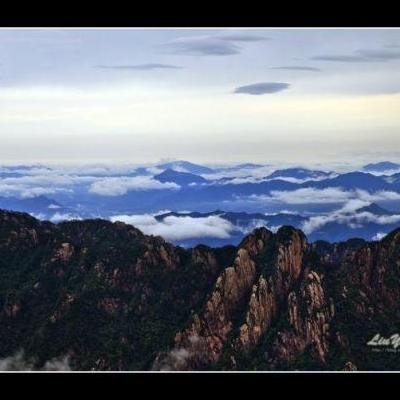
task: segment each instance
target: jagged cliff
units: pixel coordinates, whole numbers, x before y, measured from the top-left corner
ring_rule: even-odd
[[[72,369],[241,370],[317,369],[321,370],[398,369],[398,356],[395,352],[375,351],[366,343],[377,333],[387,337],[400,331],[400,230],[394,231],[380,242],[350,241],[338,244],[319,242],[309,244],[303,233],[291,227],[282,227],[275,234],[264,228],[257,229],[243,240],[237,248],[232,246],[215,249],[204,246],[187,249],[172,246],[159,237],[146,236],[132,226],[100,220],[74,221],[56,225],[39,221],[25,214],[0,211],[0,357],[4,358],[23,350],[40,368],[47,362],[58,357],[68,357]]]

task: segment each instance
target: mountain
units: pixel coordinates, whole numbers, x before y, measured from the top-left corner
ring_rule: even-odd
[[[54,207],[61,208],[62,206],[57,202],[42,195],[30,198],[3,197],[0,197],[0,208],[5,209],[24,212],[35,213],[43,213],[47,214],[49,212],[49,208]]]
[[[393,189],[389,183],[387,183],[383,177],[373,175],[369,173],[359,172],[351,172],[349,173],[341,174],[336,177],[319,181],[312,181],[303,183],[301,186],[306,187],[324,188],[333,187],[340,187],[344,189],[349,190],[360,189],[369,191],[388,190]]]
[[[160,221],[169,216],[199,218],[205,218],[212,215],[217,215],[235,225],[248,225],[256,221],[262,221],[272,224],[270,226],[296,224],[304,221],[306,218],[296,214],[288,213],[265,214],[259,213],[233,212],[227,212],[219,210],[206,213],[194,212],[184,213],[170,212],[158,215],[155,218]]]
[[[191,173],[183,172],[176,171],[172,169],[167,169],[159,174],[154,176],[154,179],[164,183],[167,182],[172,182],[177,184],[181,186],[185,186],[194,183],[196,184],[207,183],[208,181],[202,177]]]
[[[206,246],[184,249],[171,245],[159,237],[146,236],[132,226],[100,220],[66,222],[57,225],[39,221],[26,214],[0,211],[0,355],[3,365],[22,351],[34,369],[45,369],[51,360],[63,360],[74,370],[399,370],[398,356],[390,345],[377,347],[370,342],[377,333],[385,338],[398,332],[400,321],[398,306],[400,299],[400,230],[395,230],[379,242],[356,240],[333,244],[325,242],[309,244],[303,232],[288,226],[282,227],[275,234],[264,228],[255,229],[239,245],[213,249]]]
[[[381,207],[375,203],[372,203],[368,205],[360,208],[356,211],[361,212],[367,212],[371,213],[375,215],[394,215],[393,213]]]
[[[266,177],[266,179],[287,178],[292,178],[304,180],[305,179],[322,179],[327,178],[332,174],[329,172],[321,171],[302,168],[288,168],[286,169],[277,170],[272,173]]]
[[[396,173],[386,177],[386,181],[393,184],[399,188],[400,180],[400,173]]]
[[[163,169],[171,169],[176,170],[182,172],[186,172],[199,175],[202,174],[209,174],[214,172],[214,170],[208,167],[186,161],[174,161],[157,165],[158,168]]]
[[[309,180],[302,183],[290,182],[286,180],[276,178],[266,181],[254,182],[232,183],[228,180],[221,179],[214,181],[208,181],[208,185],[187,186],[192,181],[200,181],[193,176],[186,178],[180,179],[176,172],[168,172],[163,179],[164,181],[169,180],[187,187],[182,188],[179,192],[172,191],[162,199],[163,203],[159,205],[159,209],[184,209],[195,210],[204,212],[221,207],[221,202],[236,201],[242,197],[258,195],[270,195],[272,191],[292,191],[305,188],[325,189],[334,187],[352,191],[358,189],[364,190],[371,193],[379,191],[400,191],[400,180],[392,183],[386,181],[385,176],[376,176],[368,173],[358,172],[345,173],[334,177],[321,180]],[[241,205],[243,211],[254,211],[248,208],[253,205],[249,202],[243,201]],[[316,204],[312,204],[308,211],[315,211],[317,206]]]
[[[371,204],[348,212],[340,212],[340,208],[332,213],[324,214],[302,215],[294,213],[283,212],[272,214],[237,212],[228,212],[219,210],[206,213],[195,212],[185,213],[170,212],[157,215],[155,219],[160,222],[171,216],[182,218],[206,218],[210,216],[216,216],[231,223],[234,228],[230,231],[229,236],[221,239],[211,236],[195,237],[173,241],[174,244],[188,247],[203,244],[210,246],[238,245],[243,238],[255,228],[263,226],[274,231],[287,224],[300,229],[305,229],[309,231],[308,237],[310,241],[344,241],[356,237],[368,240],[374,239],[396,228],[400,223],[400,215],[387,210],[372,202]]]
[[[384,172],[392,170],[396,170],[400,169],[400,164],[387,161],[382,161],[384,162],[372,163],[368,164],[362,167],[363,170],[369,172]]]

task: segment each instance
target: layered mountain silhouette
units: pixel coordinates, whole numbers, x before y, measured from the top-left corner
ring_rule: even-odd
[[[44,220],[58,221],[74,218],[100,218],[111,219],[117,216],[148,215],[156,216],[167,209],[181,217],[183,211],[197,212],[205,216],[218,210],[223,210],[224,218],[236,226],[230,237],[220,238],[211,237],[207,238],[195,236],[190,240],[175,243],[190,246],[200,243],[216,246],[227,244],[237,245],[247,233],[257,226],[265,225],[273,229],[288,224],[306,230],[310,241],[318,240],[341,241],[355,236],[370,240],[388,232],[397,226],[400,207],[400,173],[395,173],[396,162],[387,161],[366,165],[359,170],[344,173],[336,171],[300,167],[282,168],[273,170],[271,166],[249,163],[212,167],[181,160],[157,164],[153,166],[134,166],[54,167],[21,165],[1,167],[0,208],[27,212]],[[376,202],[379,207],[386,209],[387,218],[376,219],[380,214],[371,209],[360,216],[361,212],[357,210],[358,218],[341,218],[333,218],[331,214],[339,210],[355,198],[366,204]],[[307,227],[303,225],[312,217],[321,217],[320,222],[315,218]],[[228,213],[237,213],[237,218],[232,215]],[[240,217],[241,213],[249,215]]]
[[[50,199],[45,196],[41,195],[36,197],[24,198],[18,198],[13,196],[9,197],[0,197],[0,209],[7,209],[24,212],[30,212],[34,213],[47,212],[49,211],[49,207],[53,209],[63,208],[57,201]]]
[[[176,171],[172,169],[167,169],[159,174],[154,176],[154,180],[155,179],[163,183],[168,182],[176,183],[177,185],[184,186],[195,183],[196,184],[202,183],[206,183],[207,181],[206,179],[198,175],[186,172],[182,172]]]
[[[308,238],[311,241],[323,240],[328,241],[343,241],[356,237],[368,240],[374,237],[378,233],[384,232],[388,233],[400,225],[400,215],[385,209],[374,203],[346,212],[316,216],[306,216],[295,213],[281,212],[272,214],[237,212],[227,212],[219,210],[207,213],[193,212],[180,213],[172,212],[165,213],[155,216],[155,220],[162,221],[171,216],[182,218],[186,217],[195,218],[206,218],[210,216],[216,216],[231,223],[235,228],[226,239],[205,236],[201,238],[178,240],[174,243],[187,247],[200,243],[212,246],[221,246],[229,244],[237,244],[250,232],[256,227],[264,226],[274,230],[285,225],[290,225],[300,229],[309,227]]]
[[[305,169],[307,168],[288,168],[275,171],[266,177],[269,179],[276,178],[292,178],[304,180],[305,179],[313,180],[314,179],[319,179],[328,178],[332,173],[324,171]]]
[[[215,172],[212,168],[205,166],[189,162],[189,161],[180,160],[178,161],[173,161],[165,163],[159,164],[158,163],[157,167],[164,170],[172,169],[173,170],[180,170],[180,172],[184,172],[201,175],[202,174],[209,174]]]
[[[309,243],[301,231],[289,226],[282,227],[275,233],[263,228],[256,229],[235,246],[212,248],[202,245],[187,250],[170,244],[159,237],[146,236],[133,226],[101,220],[74,221],[55,224],[40,221],[24,213],[0,211],[0,357],[5,360],[23,351],[35,369],[42,369],[50,359],[64,358],[72,370],[399,370],[398,356],[391,345],[374,346],[372,339],[378,334],[385,338],[398,333],[400,322],[398,307],[400,299],[400,230],[395,230],[378,242],[355,240],[332,244],[325,242]]]
[[[382,161],[384,162],[371,163],[364,166],[363,169],[364,171],[375,172],[385,172],[387,171],[400,169],[400,164],[391,162],[389,161]]]

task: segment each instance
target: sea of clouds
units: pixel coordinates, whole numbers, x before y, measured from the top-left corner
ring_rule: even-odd
[[[206,217],[196,218],[188,216],[167,216],[162,221],[158,221],[154,215],[148,214],[142,215],[117,215],[110,218],[112,222],[120,221],[134,226],[146,234],[158,236],[162,236],[164,239],[174,241],[196,238],[209,237],[223,239],[229,238],[231,233],[237,229],[232,223],[218,216],[214,215]]]

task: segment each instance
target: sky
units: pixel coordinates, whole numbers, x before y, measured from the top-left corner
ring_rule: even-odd
[[[36,162],[88,162],[137,163],[156,162],[162,159],[183,159],[206,163],[257,162],[307,163],[369,161],[388,159],[400,162],[400,29],[220,29],[0,29],[0,162],[5,163]]]

